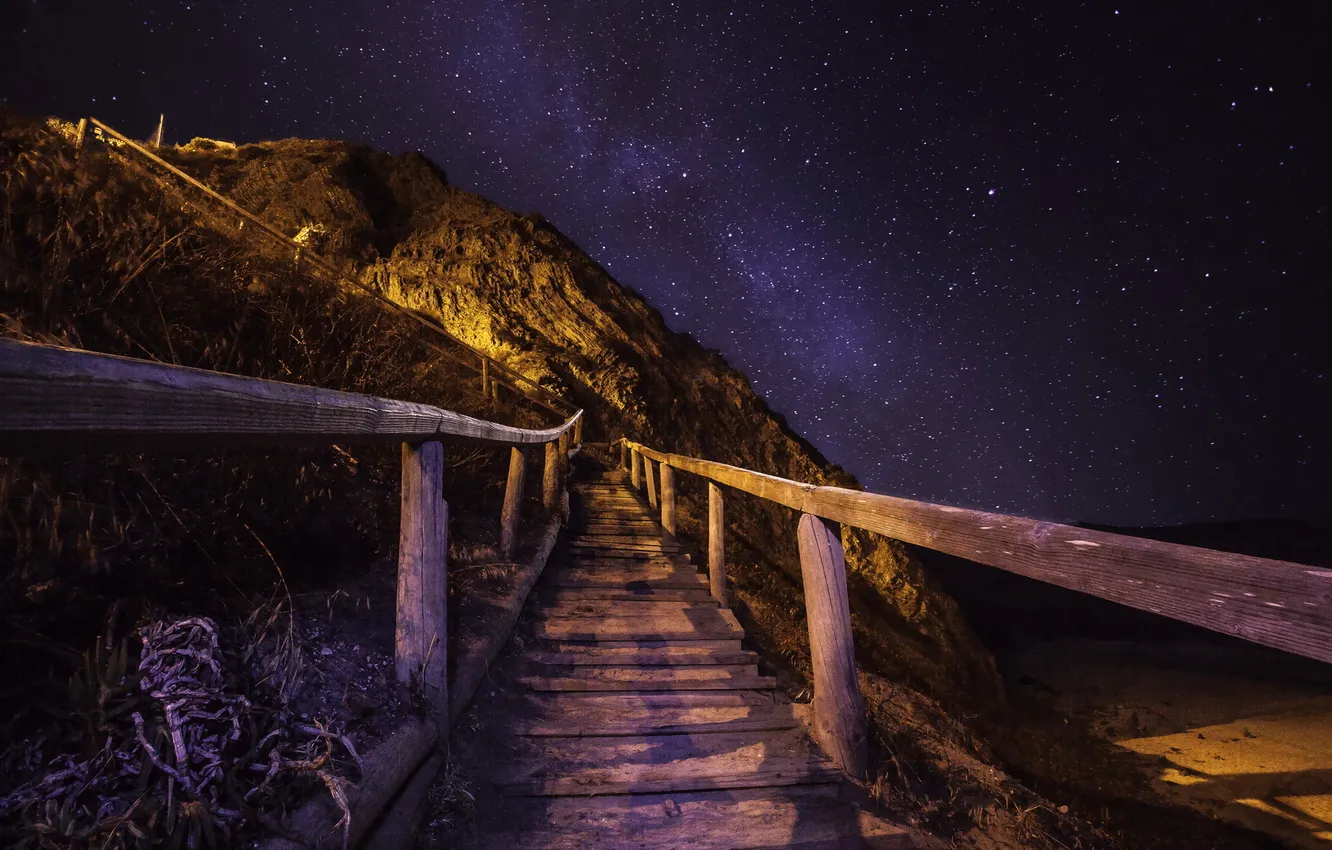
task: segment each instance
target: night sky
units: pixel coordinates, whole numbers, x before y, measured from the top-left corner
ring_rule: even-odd
[[[1075,4],[600,2],[449,2],[366,0],[227,2],[5,0],[0,8],[0,98],[23,113],[94,116],[143,137],[165,111],[168,142],[199,135],[244,141],[290,136],[347,138],[393,152],[419,149],[443,165],[452,181],[518,211],[539,211],[681,329],[723,352],[800,432],[876,491],[1042,517],[1136,525],[1264,516],[1328,517],[1332,488],[1329,272],[1331,268],[1329,4]]]

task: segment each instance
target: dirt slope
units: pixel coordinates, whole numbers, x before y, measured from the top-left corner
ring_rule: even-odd
[[[286,140],[221,151],[195,145],[172,153],[177,163],[293,235],[311,227],[322,251],[397,301],[434,318],[463,340],[565,394],[589,412],[589,440],[629,435],[648,444],[808,482],[857,486],[851,475],[829,463],[754,392],[745,376],[686,334],[674,332],[641,296],[621,284],[540,216],[516,214],[449,184],[443,171],[416,153],[394,157],[342,142]],[[849,567],[856,575],[858,621],[865,653],[886,674],[918,686],[950,702],[981,707],[1001,697],[993,662],[951,601],[901,546],[859,534],[848,540]],[[799,595],[793,513],[737,495],[728,507],[741,560],[778,568],[786,578],[780,596]],[[699,495],[686,484],[686,501]]]

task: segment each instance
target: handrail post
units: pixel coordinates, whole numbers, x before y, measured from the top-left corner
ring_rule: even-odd
[[[566,428],[560,435],[558,440],[559,458],[559,464],[561,476],[567,476],[569,469],[569,460],[570,436],[569,432]]]
[[[651,459],[644,457],[644,468],[647,496],[650,506],[654,509],[658,507],[658,499],[656,489],[656,485],[654,468],[655,464]]]
[[[661,524],[667,533],[674,536],[676,532],[675,499],[675,478],[673,468],[666,463],[660,464],[661,488],[660,494],[661,512]]]
[[[516,446],[510,449],[510,459],[501,519],[500,549],[502,558],[508,560],[512,558],[516,548],[525,486],[526,466],[526,451]]]
[[[545,450],[543,476],[543,504],[547,511],[553,514],[560,509],[560,476],[559,451],[558,441],[553,440],[545,444]]]
[[[709,507],[708,568],[711,595],[719,602],[722,607],[726,607],[726,578],[724,532],[725,525],[724,514],[724,497],[721,489],[716,483],[708,481]]]
[[[620,443],[620,467],[627,470],[631,467],[630,458],[630,450],[627,441],[622,440]]]
[[[798,539],[813,670],[814,733],[820,744],[845,772],[858,779],[866,777],[867,761],[865,709],[859,687],[854,656],[844,556],[838,525],[810,514],[803,514],[799,522]]]
[[[481,357],[481,373],[480,377],[481,385],[481,393],[484,400],[489,400],[490,392],[489,365],[488,359]]]
[[[637,492],[641,491],[642,472],[643,464],[643,458],[636,448],[631,448],[630,453],[630,476],[633,489]]]
[[[418,444],[402,443],[401,507],[395,626],[395,675],[399,682],[420,687],[440,718],[448,718],[447,663],[447,599],[448,507],[443,498],[443,450],[441,442],[429,441]]]
[[[583,440],[583,417],[580,416],[574,423],[574,431],[573,442],[574,446],[578,447],[582,446]]]

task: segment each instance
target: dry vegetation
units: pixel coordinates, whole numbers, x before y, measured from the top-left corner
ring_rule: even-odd
[[[396,450],[329,448],[273,453],[120,454],[77,456],[0,458],[0,663],[9,675],[0,738],[0,844],[32,847],[230,846],[317,786],[333,791],[355,771],[347,723],[299,717],[300,693],[318,688],[319,666],[305,664],[324,606],[332,622],[339,588],[373,565],[383,572],[398,529]],[[525,425],[548,421],[526,409],[482,398],[473,376],[434,356],[417,325],[295,269],[289,257],[209,228],[207,220],[106,148],[79,151],[51,127],[0,114],[0,333],[7,336],[235,373],[420,401]],[[449,452],[454,539],[476,547],[492,538],[505,457],[463,448]],[[370,737],[394,708],[384,704],[358,720]],[[159,670],[161,641],[179,641],[168,654],[179,661]]]

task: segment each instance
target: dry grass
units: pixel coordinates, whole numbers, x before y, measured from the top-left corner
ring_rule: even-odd
[[[393,551],[397,535],[397,450],[330,447],[270,454],[232,452],[178,457],[148,454],[0,459],[0,664],[24,687],[7,692],[0,741],[6,760],[0,791],[10,802],[0,814],[5,846],[120,846],[118,842],[234,843],[239,822],[254,823],[314,782],[337,794],[338,774],[326,771],[333,739],[281,713],[309,673],[287,586],[322,586]],[[91,146],[80,154],[52,128],[0,113],[0,335],[211,369],[407,399],[528,425],[544,420],[537,414],[484,400],[472,376],[433,354],[416,324],[300,271],[290,262],[187,208],[188,201],[107,150]],[[218,692],[248,699],[245,733],[222,748],[224,770],[264,785],[247,800],[182,796],[165,709],[133,689],[139,661],[135,641],[109,639],[107,611],[124,627],[211,617],[224,635],[239,627]],[[469,528],[489,525],[468,520],[474,514],[497,517],[505,457],[465,448],[450,452],[448,492],[455,522]],[[135,764],[150,793],[139,803],[105,809],[62,786],[38,790],[42,778],[68,768],[120,782],[125,777],[105,767]],[[282,752],[276,772],[249,767]],[[98,756],[107,740],[130,761]],[[254,752],[255,742],[276,731],[281,734]],[[256,785],[227,781],[246,793]]]

